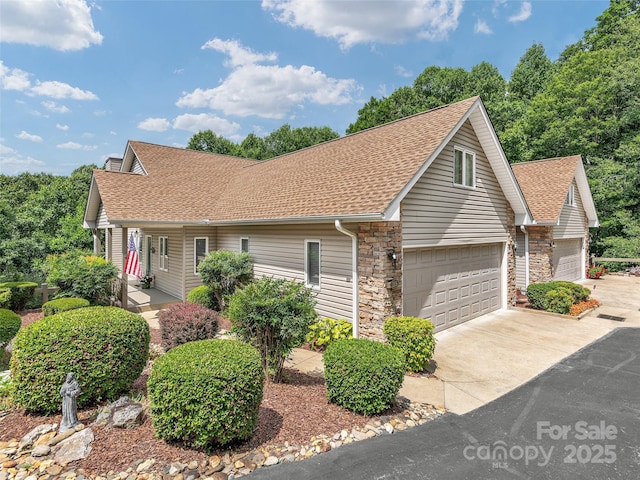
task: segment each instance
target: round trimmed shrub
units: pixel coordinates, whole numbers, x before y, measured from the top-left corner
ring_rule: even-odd
[[[21,325],[21,317],[11,310],[0,308],[0,349],[7,345],[20,329]]]
[[[166,309],[160,311],[158,318],[161,331],[162,348],[168,350],[183,344],[189,342],[214,338],[218,332],[218,325],[219,313],[195,303],[184,302],[172,305]]]
[[[203,286],[196,287],[189,292],[187,296],[187,301],[189,302],[198,304],[210,309],[218,311],[220,310],[219,306],[213,291],[211,288],[205,285],[201,285]]]
[[[9,289],[11,293],[9,297],[9,309],[15,311],[19,311],[23,310],[29,301],[33,298],[35,289],[38,285],[33,282],[6,282],[4,283],[0,283],[0,289]]]
[[[546,310],[550,312],[562,314],[568,314],[573,303],[573,296],[571,290],[563,287],[557,287],[559,288],[547,292],[545,296]]]
[[[11,289],[9,288],[4,287],[0,287],[0,308],[7,308],[10,306],[11,294]]]
[[[309,331],[306,337],[306,341],[313,350],[322,351],[332,342],[338,339],[352,337],[352,327],[351,323],[343,319],[324,318],[309,326]]]
[[[69,297],[71,298],[61,298],[49,301],[43,304],[42,307],[43,316],[46,317],[62,312],[90,306],[90,302],[86,299]]]
[[[369,415],[375,415],[389,408],[395,404],[397,395],[403,382],[406,365],[404,356],[401,351],[390,345],[367,339],[352,339],[338,339],[329,345],[323,355],[325,383],[327,390],[327,397],[329,401],[360,414]]]
[[[429,320],[410,316],[404,316],[402,317],[390,317],[385,323],[383,327],[383,332],[390,344],[403,352],[407,365],[407,370],[414,372],[421,372],[425,370],[434,353],[436,342],[433,323]]]
[[[113,399],[128,391],[147,363],[150,337],[148,324],[142,316],[114,307],[88,307],[60,313],[42,319],[20,330],[15,338],[10,364],[15,403],[29,411],[49,414],[59,411],[61,406],[59,390],[67,374],[71,372],[75,374],[81,389],[78,399],[78,407],[91,405],[106,399]]]
[[[251,437],[258,421],[259,406],[262,400],[264,378],[260,355],[254,347],[237,340],[213,339],[187,343],[171,350],[154,362],[147,385],[153,426],[157,436],[167,441],[181,442],[192,447],[208,450],[215,446],[245,440]]]

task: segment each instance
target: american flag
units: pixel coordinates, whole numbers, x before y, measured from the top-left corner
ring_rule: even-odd
[[[125,264],[124,273],[133,275],[137,277],[137,278],[141,278],[141,271],[140,266],[139,259],[133,236],[134,235],[130,235],[128,247],[128,251]]]

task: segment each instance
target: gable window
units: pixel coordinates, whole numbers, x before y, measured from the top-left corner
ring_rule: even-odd
[[[240,248],[241,252],[248,253],[249,251],[249,238],[248,238],[245,237],[240,239]]]
[[[168,245],[168,237],[159,237],[159,269],[163,271],[168,271],[169,264]]]
[[[320,240],[305,240],[305,282],[307,287],[316,288],[320,287]]]
[[[469,187],[475,187],[475,153],[471,151],[458,147],[454,147],[454,184]]]
[[[567,193],[565,201],[565,204],[569,206],[575,206],[575,197],[574,184],[570,185],[569,191]]]
[[[197,268],[199,264],[206,256],[208,252],[208,237],[198,237],[194,239],[194,274],[199,274]]]

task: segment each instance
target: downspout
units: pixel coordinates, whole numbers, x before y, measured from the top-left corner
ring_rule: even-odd
[[[529,255],[529,234],[524,225],[521,225],[520,228],[525,237],[525,246],[524,244],[525,250],[525,291],[529,284],[529,260],[530,262]]]
[[[352,320],[353,338],[359,338],[359,298],[358,275],[358,238],[356,234],[344,228],[340,220],[336,218],[335,223],[335,228],[340,232],[352,238]]]

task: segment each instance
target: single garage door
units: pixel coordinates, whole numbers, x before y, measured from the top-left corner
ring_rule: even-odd
[[[563,240],[555,240],[555,246],[553,254],[554,264],[554,280],[563,280],[574,281],[582,278],[582,239],[565,239]]]
[[[431,319],[438,331],[469,320],[500,308],[501,304],[501,271],[502,243],[468,246],[420,248],[403,250],[403,314]]]

